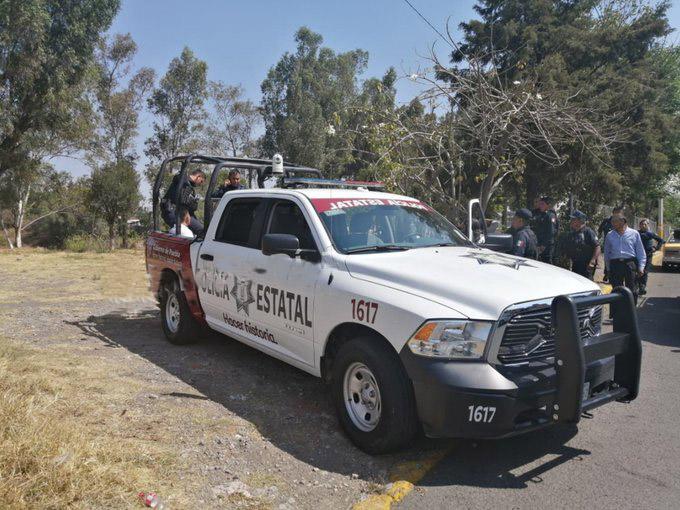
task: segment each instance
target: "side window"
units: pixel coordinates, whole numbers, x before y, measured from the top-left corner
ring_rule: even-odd
[[[301,249],[316,249],[312,233],[303,213],[296,203],[288,201],[281,201],[276,203],[273,209],[268,233],[293,234],[299,239]]]
[[[226,206],[217,229],[215,237],[215,241],[259,249],[260,245],[261,232],[264,218],[265,202],[263,199],[253,198],[245,198],[243,199],[233,199]]]

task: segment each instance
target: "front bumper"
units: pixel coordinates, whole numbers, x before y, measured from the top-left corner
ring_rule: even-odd
[[[413,383],[418,412],[425,434],[429,437],[502,438],[534,430],[552,424],[552,406],[556,396],[556,371],[552,364],[539,362],[519,367],[495,367],[483,362],[450,362],[430,359],[414,355],[407,346],[400,356]],[[594,389],[612,379],[614,374],[614,358],[595,361],[587,367],[585,381]]]
[[[419,418],[428,437],[500,438],[527,432],[559,422],[577,423],[583,412],[615,400],[633,400],[638,392],[641,348],[632,298],[629,291],[619,289],[614,295],[589,297],[579,300],[566,297],[555,298],[553,315],[556,319],[556,358],[520,366],[491,365],[485,362],[436,360],[413,354],[406,344],[399,355],[413,384]],[[578,324],[571,323],[579,301],[585,303],[611,303],[614,316],[614,332],[587,339],[585,343],[581,342]]]

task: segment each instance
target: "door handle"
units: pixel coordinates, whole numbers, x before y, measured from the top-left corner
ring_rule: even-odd
[[[201,254],[200,257],[201,259],[209,261],[213,261],[214,260],[214,256],[210,254]]]
[[[262,268],[255,268],[254,271],[259,274],[264,274],[268,271],[266,269]]]

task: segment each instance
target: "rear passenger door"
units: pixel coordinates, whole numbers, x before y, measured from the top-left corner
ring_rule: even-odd
[[[247,197],[228,200],[215,230],[210,229],[203,243],[197,260],[196,281],[199,288],[199,297],[208,323],[215,329],[235,332],[241,334],[244,330],[229,327],[230,323],[238,323],[238,316],[248,317],[253,308],[253,301],[249,297],[252,293],[252,283],[253,271],[252,258],[260,253],[261,236],[269,200],[257,197]]]

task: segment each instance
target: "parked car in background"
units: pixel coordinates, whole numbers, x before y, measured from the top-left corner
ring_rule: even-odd
[[[664,270],[680,267],[680,229],[675,229],[663,247],[663,255],[662,264]]]

